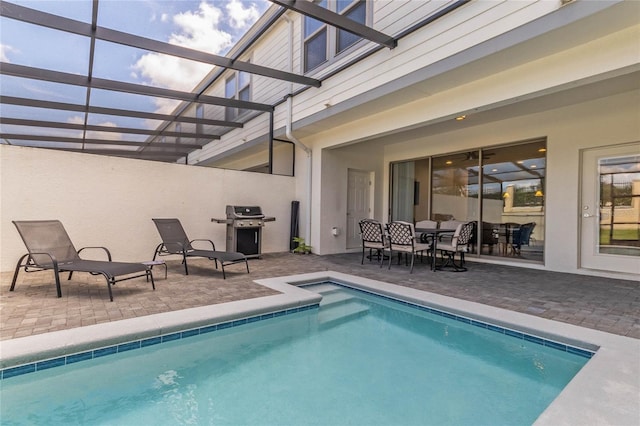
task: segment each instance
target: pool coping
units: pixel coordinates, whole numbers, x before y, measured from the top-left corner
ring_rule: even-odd
[[[330,280],[359,289],[457,315],[512,330],[596,352],[591,359],[536,421],[537,425],[610,424],[639,424],[640,417],[640,340],[550,320],[487,305],[332,271],[319,272],[256,280],[256,283],[280,292],[276,295],[212,305],[94,325],[8,340],[0,341],[0,368],[7,368],[133,341],[147,339],[192,329],[273,312],[310,306],[320,303],[321,296],[296,286]]]
[[[0,341],[0,370],[45,360],[57,358],[101,348],[117,346],[124,343],[143,340],[216,324],[223,323],[277,311],[283,311],[318,304],[322,297],[306,290],[284,283],[275,282],[263,285],[279,292],[279,294],[255,298],[204,306],[86,326]]]

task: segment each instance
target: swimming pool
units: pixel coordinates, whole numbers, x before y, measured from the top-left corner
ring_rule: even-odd
[[[90,353],[101,354],[143,346],[152,342],[185,338],[182,343],[189,341],[195,328],[207,329],[210,324],[220,324],[223,328],[246,324],[275,311],[297,315],[297,311],[303,312],[319,302],[320,296],[295,286],[331,279],[346,283],[352,287],[422,306],[426,310],[433,308],[465,320],[491,323],[499,329],[529,333],[557,343],[598,351],[536,421],[536,425],[583,424],[597,422],[609,424],[636,424],[640,412],[639,385],[640,369],[637,360],[640,353],[640,341],[493,307],[331,271],[259,280],[258,283],[278,291],[277,295],[186,310],[44,334],[1,342],[0,365],[4,373],[20,365],[29,368],[40,363],[46,368],[59,364],[61,358],[73,361]],[[126,377],[114,376],[111,371],[104,374],[117,384],[119,392],[130,384]],[[170,384],[176,377],[171,372],[167,375],[158,375],[159,382]],[[112,416],[111,424],[118,418],[119,412],[113,405],[106,409]],[[234,402],[244,398],[244,394],[232,394]],[[82,388],[88,380],[80,381],[74,387]],[[115,406],[128,399],[120,395]],[[0,382],[3,387],[14,379]],[[106,358],[114,360],[125,353]],[[48,375],[61,369],[51,368]]]
[[[589,359],[592,352],[440,311],[326,283],[305,288],[324,296],[319,308],[313,306],[235,323],[230,321],[210,330],[200,329],[193,337],[171,340],[157,346],[151,342],[111,355],[2,380],[2,424],[281,424],[384,424],[531,424]]]

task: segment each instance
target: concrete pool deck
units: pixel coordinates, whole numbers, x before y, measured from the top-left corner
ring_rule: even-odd
[[[274,291],[272,295],[220,304],[213,307],[207,306],[100,324],[13,339],[3,342],[2,366],[12,365],[79,351],[192,328],[268,312],[319,303],[319,296],[293,285],[330,279],[358,288],[442,310],[499,326],[532,334],[547,339],[596,351],[595,355],[540,417],[536,423],[541,425],[604,424],[633,425],[640,421],[640,340],[586,328],[464,300],[333,271],[311,273],[257,280],[258,284]]]

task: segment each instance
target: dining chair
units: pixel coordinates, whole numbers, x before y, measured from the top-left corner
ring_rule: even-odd
[[[532,232],[536,225],[536,222],[531,222],[520,225],[520,227],[513,232],[512,243],[511,248],[514,255],[519,256],[521,255],[521,249],[523,245],[529,246]]]
[[[361,264],[363,264],[365,255],[365,250],[369,248],[369,259],[371,260],[373,256],[373,250],[375,250],[381,267],[384,259],[384,250],[388,248],[389,245],[384,233],[382,224],[378,221],[371,219],[362,219],[359,223],[362,241],[362,255]]]
[[[453,267],[456,272],[466,271],[467,269],[464,265],[464,253],[468,252],[473,235],[474,224],[472,221],[467,223],[463,223],[458,226],[450,242],[442,242],[438,244],[437,248],[440,252],[443,260],[442,268],[449,266]],[[455,257],[458,252],[460,256],[460,262],[456,265]],[[447,258],[445,262],[445,254]]]
[[[459,225],[466,223],[458,220],[452,220],[454,219],[440,222],[440,228],[445,229],[457,229]],[[450,243],[452,240],[452,235],[450,234],[444,234],[439,237],[439,242],[442,241]]]
[[[387,231],[389,239],[389,248],[390,252],[389,261],[389,269],[391,268],[391,264],[394,251],[399,253],[399,258],[402,253],[407,255],[411,253],[411,266],[410,273],[412,273],[416,254],[421,254],[421,259],[424,252],[429,250],[431,246],[430,244],[418,242],[416,240],[414,224],[402,221],[394,221],[387,224]]]

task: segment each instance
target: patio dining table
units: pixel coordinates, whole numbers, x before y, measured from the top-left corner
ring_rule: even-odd
[[[432,245],[431,249],[432,253],[431,270],[436,271],[437,270],[436,263],[436,256],[438,236],[446,234],[451,234],[455,233],[456,229],[454,228],[415,228],[415,232],[418,233],[430,235],[432,238]]]

